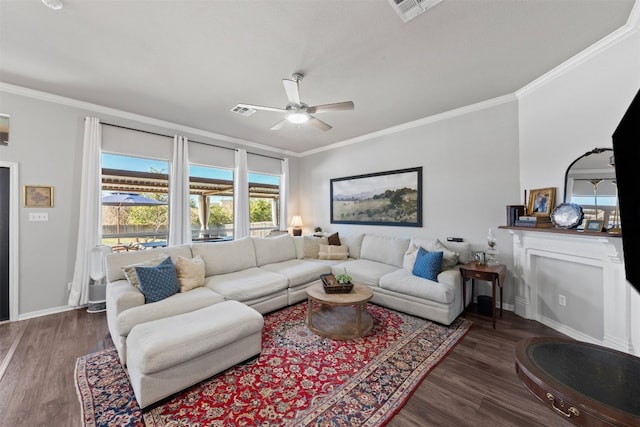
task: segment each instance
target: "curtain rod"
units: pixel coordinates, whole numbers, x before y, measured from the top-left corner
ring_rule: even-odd
[[[140,132],[157,136],[170,138],[172,139],[175,137],[171,135],[167,135],[155,132],[137,129],[124,126],[120,125],[117,125],[101,121],[100,124],[123,129]],[[197,141],[189,139],[188,141],[199,144],[206,145],[229,150],[236,151],[239,149],[221,146],[214,144]],[[249,154],[273,159],[283,161],[285,160],[282,158],[251,152],[246,152]]]

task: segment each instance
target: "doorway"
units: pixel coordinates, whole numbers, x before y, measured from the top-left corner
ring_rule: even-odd
[[[0,167],[0,321],[4,321],[9,320],[10,316],[9,281],[10,276],[9,271],[9,261],[10,221],[10,196],[11,176],[9,167]]]

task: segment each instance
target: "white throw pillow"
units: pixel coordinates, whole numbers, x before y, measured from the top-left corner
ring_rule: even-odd
[[[199,255],[191,259],[179,256],[175,264],[176,271],[181,293],[189,291],[198,287],[201,287],[205,285],[205,266],[203,258]]]
[[[328,245],[328,237],[319,237],[321,238],[310,236],[303,236],[304,244],[303,246],[304,250],[304,258],[318,259],[320,249],[320,245]]]
[[[319,259],[328,260],[346,260],[348,257],[348,245],[342,245],[339,246],[335,245],[320,245],[319,254]]]
[[[453,242],[445,241],[447,242],[442,242],[447,248],[457,253],[458,253],[459,263],[466,264],[474,261],[474,259],[469,242]]]

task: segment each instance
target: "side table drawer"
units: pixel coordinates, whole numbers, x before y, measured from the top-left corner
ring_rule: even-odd
[[[469,278],[473,279],[489,281],[492,281],[496,275],[495,273],[491,272],[484,272],[478,271],[464,270],[466,271],[461,271],[461,273],[465,278],[469,279]]]

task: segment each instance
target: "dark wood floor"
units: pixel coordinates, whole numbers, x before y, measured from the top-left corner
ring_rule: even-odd
[[[522,386],[514,371],[513,349],[516,341],[533,336],[556,336],[560,334],[536,322],[525,320],[509,312],[504,312],[504,319],[497,321],[497,329],[492,330],[491,318],[475,314],[472,306],[464,316],[475,323],[466,336],[445,359],[429,374],[404,407],[388,425],[393,427],[424,426],[545,426],[570,426],[568,422],[545,407]],[[108,335],[105,313],[88,314],[84,309],[17,322],[0,324],[0,426],[81,426],[80,409],[74,383],[74,370],[76,357],[113,345]]]

